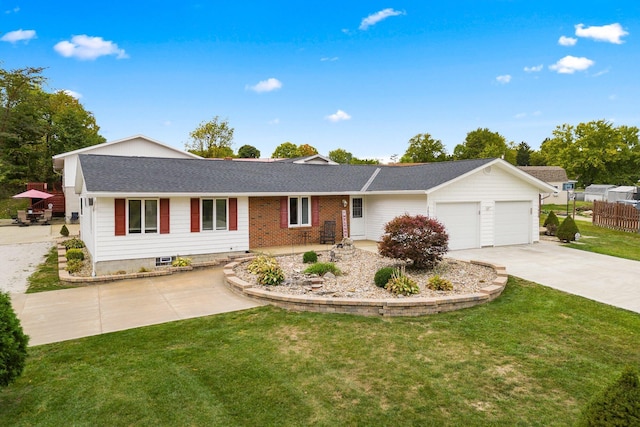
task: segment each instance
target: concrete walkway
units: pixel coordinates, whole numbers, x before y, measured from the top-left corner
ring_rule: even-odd
[[[246,309],[258,306],[262,304],[232,293],[223,283],[222,267],[151,278],[127,280],[78,288],[29,294],[11,294],[12,304],[26,334],[30,335],[30,345],[33,346],[161,323]]]
[[[640,262],[623,259],[564,247],[558,243],[545,241],[536,244],[452,251],[448,256],[466,261],[471,259],[491,262],[505,266],[509,274],[566,292],[632,311],[640,313]]]

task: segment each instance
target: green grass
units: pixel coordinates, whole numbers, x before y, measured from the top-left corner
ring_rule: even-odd
[[[596,226],[589,222],[581,221],[576,221],[582,237],[578,242],[573,242],[566,245],[572,248],[623,258],[640,261],[640,234],[620,231],[608,229]]]
[[[455,312],[418,318],[369,318],[354,316],[288,312],[270,307],[181,321],[31,348],[27,368],[17,382],[0,392],[0,409],[4,425],[28,426],[91,425],[182,425],[243,426],[358,425],[515,426],[519,425],[570,426],[590,397],[617,376],[626,365],[640,362],[640,319],[638,315],[511,277],[503,295],[492,303]]]
[[[576,220],[576,225],[578,226],[581,237],[579,241],[565,244],[565,246],[581,250],[633,260],[640,261],[640,234],[620,231],[594,226],[591,221]],[[541,227],[547,216],[543,214],[540,218]],[[564,217],[559,217],[561,223]]]
[[[14,199],[9,197],[7,198],[0,198],[0,219],[11,219],[17,215],[17,210],[22,210],[26,209],[29,205],[29,199]]]
[[[28,278],[28,288],[26,293],[32,293],[76,287],[78,286],[76,285],[67,284],[59,280],[58,271],[58,258],[57,249],[54,245],[48,253],[43,263],[39,265],[34,273]]]

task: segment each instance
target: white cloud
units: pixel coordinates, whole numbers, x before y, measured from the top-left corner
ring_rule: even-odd
[[[257,93],[268,92],[282,88],[282,83],[278,79],[274,78],[270,78],[262,81],[253,86],[246,85],[245,90],[251,90],[257,92]]]
[[[524,71],[529,73],[534,72],[540,72],[543,68],[543,64],[540,64],[540,65],[528,67],[526,66],[524,67]]]
[[[20,9],[19,7],[15,7],[15,8],[7,10],[5,10],[5,14],[17,13],[21,10]]]
[[[374,25],[381,21],[390,17],[401,15],[405,15],[406,13],[402,11],[397,11],[391,8],[387,8],[372,14],[362,19],[361,23],[359,27],[360,30],[367,30],[369,27]]]
[[[336,57],[322,57],[320,60],[323,62],[333,62],[338,60],[340,58]]]
[[[583,71],[587,69],[595,64],[595,62],[585,57],[566,56],[548,68],[562,74],[572,74],[577,71]]]
[[[118,45],[110,41],[106,41],[101,37],[92,37],[85,35],[76,35],[71,38],[71,41],[63,41],[58,43],[54,46],[54,50],[64,57],[74,57],[81,60],[93,60],[101,56],[115,55],[117,59],[129,58],[124,50],[119,48]]]
[[[618,98],[617,94],[612,94],[607,98],[611,101],[614,101],[618,99]]]
[[[609,73],[610,69],[611,68],[607,68],[607,69],[602,70],[592,75],[592,77],[598,77],[606,74]]]
[[[163,126],[168,127],[172,126],[173,123],[169,120],[167,120],[163,122]]]
[[[279,118],[275,118],[275,119],[269,121],[268,124],[272,125],[276,125],[280,123],[280,122]]]
[[[66,89],[62,91],[64,92],[64,93],[76,99],[77,100],[81,98],[83,96],[79,93],[71,90]]]
[[[351,119],[351,116],[342,110],[337,110],[337,112],[333,114],[327,116],[324,118],[332,122],[336,122],[340,121],[349,120]]]
[[[535,111],[531,114],[534,116],[539,116],[543,113],[542,112],[538,110],[536,111]]]
[[[571,37],[561,36],[558,41],[558,44],[564,46],[574,46],[577,42],[578,40],[575,38]]]
[[[513,76],[506,74],[508,75],[501,75],[496,77],[497,82],[502,84],[506,84],[510,82],[512,77]]]
[[[528,115],[525,113],[519,113],[515,115],[514,118],[519,119],[525,118]]]
[[[579,37],[590,38],[596,41],[602,41],[617,44],[622,44],[624,41],[620,38],[630,34],[625,31],[619,23],[609,24],[610,25],[584,27],[584,24],[579,24],[575,25],[575,34]]]
[[[19,41],[25,41],[27,42],[32,39],[36,37],[36,30],[24,30],[20,29],[20,30],[11,31],[3,35],[0,40],[12,43],[15,43]]]

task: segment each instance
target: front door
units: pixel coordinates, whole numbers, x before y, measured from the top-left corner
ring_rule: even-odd
[[[350,235],[351,239],[356,240],[361,240],[365,239],[365,212],[364,199],[361,197],[351,197],[351,204],[350,231]]]

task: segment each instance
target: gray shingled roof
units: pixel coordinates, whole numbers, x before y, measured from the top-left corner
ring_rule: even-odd
[[[411,166],[357,165],[328,165],[298,164],[287,162],[247,162],[207,159],[183,159],[94,155],[80,155],[79,159],[86,187],[89,192],[164,193],[247,193],[253,194],[268,193],[359,193],[368,182],[367,192],[429,190],[494,160],[488,159],[436,163]]]
[[[566,172],[564,168],[557,166],[518,166],[518,168],[527,173],[543,181],[548,183],[553,182],[567,182],[568,180]]]

